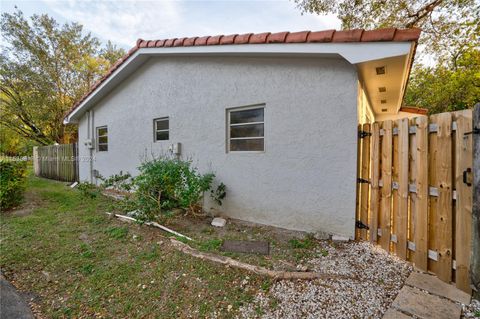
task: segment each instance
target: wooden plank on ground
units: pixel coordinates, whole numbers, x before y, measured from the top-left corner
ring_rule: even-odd
[[[469,273],[471,247],[472,219],[472,185],[467,185],[470,181],[470,175],[467,170],[472,169],[473,161],[473,156],[472,152],[473,144],[473,134],[465,135],[465,133],[472,131],[472,110],[466,110],[453,113],[457,124],[457,128],[455,134],[455,156],[456,164],[455,177],[456,201],[455,244],[455,258],[456,262],[455,277],[456,287],[468,293],[471,293]],[[467,183],[464,183],[463,178],[464,173],[466,171]]]
[[[368,180],[369,176],[370,156],[370,136],[365,136],[362,140],[362,155],[361,178],[367,180]],[[368,225],[369,194],[369,183],[360,183],[361,192],[360,213],[360,220],[364,225]],[[367,229],[360,229],[359,231],[360,239],[367,240]],[[362,128],[364,132],[370,132],[370,124],[363,124],[363,128]]]
[[[448,282],[452,281],[452,255],[453,251],[452,240],[452,225],[453,221],[452,210],[453,206],[452,199],[452,150],[451,127],[451,113],[442,113],[431,116],[432,123],[436,123],[438,127],[438,131],[429,135],[436,135],[436,140],[431,144],[430,152],[434,154],[434,174],[431,174],[430,185],[438,189],[438,197],[432,197],[431,201],[432,211],[430,222],[430,249],[435,250],[438,254],[438,261],[431,261],[431,270],[442,280]]]
[[[409,122],[407,118],[396,120],[396,125],[398,129],[398,139],[396,167],[397,169],[396,179],[398,186],[396,193],[396,207],[393,219],[394,219],[393,226],[393,233],[396,234],[396,243],[393,245],[395,254],[400,258],[406,260],[407,258],[408,212],[408,193],[409,171],[409,150],[408,146],[409,138]]]
[[[415,170],[416,174],[415,185],[416,190],[415,201],[412,212],[412,224],[414,229],[413,236],[414,234],[415,251],[413,260],[416,267],[426,272],[428,268],[428,233],[429,229],[428,224],[428,205],[429,201],[428,188],[429,179],[428,178],[428,119],[426,116],[416,117],[416,139]]]
[[[383,249],[390,251],[391,218],[392,176],[392,120],[383,121],[382,127],[384,131],[382,142],[382,151],[381,161],[382,159],[381,168],[382,174],[381,178],[383,183],[381,190],[381,216],[380,221],[381,237],[379,242]]]
[[[372,243],[377,243],[378,218],[379,210],[378,208],[379,204],[379,192],[380,160],[380,147],[379,124],[373,122],[371,130],[372,134],[371,139],[371,156],[370,154],[371,164],[370,176],[371,186],[370,198],[369,215],[369,238]]]

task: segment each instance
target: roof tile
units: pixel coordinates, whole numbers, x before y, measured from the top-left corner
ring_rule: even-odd
[[[238,34],[234,34],[230,35],[226,35],[221,38],[220,43],[221,44],[233,44],[237,35]]]
[[[219,45],[220,43],[220,41],[223,36],[221,35],[216,35],[218,36],[213,36],[209,37],[209,39],[207,41],[207,45]]]
[[[370,30],[365,30],[362,35],[361,41],[364,42],[387,41],[392,41],[394,37],[396,30],[396,28],[384,28],[386,29]]]
[[[199,37],[189,37],[191,38],[186,38],[184,42],[183,41],[183,46],[193,46],[195,44],[195,40]]]
[[[277,33],[272,33],[268,36],[267,41],[267,43],[284,43],[286,38],[289,33],[290,32],[279,32]]]
[[[354,29],[352,30],[348,30],[336,31],[333,36],[332,42],[360,42],[361,37],[364,30],[362,29]]]
[[[300,31],[302,32],[297,32],[289,33],[286,38],[285,42],[288,43],[302,43],[306,42],[308,35],[311,32],[309,31]]]
[[[187,38],[180,38],[176,39],[173,43],[174,48],[175,47],[179,46],[183,46],[184,42]]]
[[[155,47],[163,47],[165,44],[166,40],[157,40],[155,44]]]
[[[414,28],[410,29],[397,29],[397,30],[393,39],[393,41],[417,41],[420,35],[421,31],[421,29],[417,28]]]
[[[248,33],[246,34],[242,34],[237,36],[234,41],[235,44],[245,44],[249,43],[250,39],[250,37],[254,34],[252,33]]]
[[[198,37],[195,41],[195,44],[193,45],[198,46],[207,45],[207,42],[210,37],[211,36],[206,36],[202,37]]]
[[[267,33],[252,34],[252,35],[250,38],[248,43],[253,44],[259,44],[266,43],[267,38],[270,34],[270,32],[265,32]]]
[[[174,43],[177,38],[170,38],[172,39],[167,39],[164,45],[166,47],[172,47]]]
[[[331,29],[333,30],[327,30],[314,32],[310,32],[307,38],[307,42],[331,42],[333,37],[333,35],[335,32],[335,30]]]

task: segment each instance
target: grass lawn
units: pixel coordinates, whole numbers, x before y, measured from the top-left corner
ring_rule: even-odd
[[[0,266],[5,277],[13,282],[18,289],[35,296],[35,307],[47,318],[80,317],[128,318],[196,318],[213,317],[226,318],[235,317],[239,307],[251,301],[257,292],[270,286],[269,280],[252,274],[206,262],[185,255],[173,249],[161,231],[144,226],[124,223],[104,215],[113,207],[110,200],[103,197],[88,199],[82,197],[78,191],[70,189],[63,183],[33,177],[29,177],[25,203],[21,207],[1,214],[1,243]]]

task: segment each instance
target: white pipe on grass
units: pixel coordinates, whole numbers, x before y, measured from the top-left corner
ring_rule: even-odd
[[[189,237],[179,233],[173,230],[166,227],[155,222],[145,222],[144,224],[151,226],[153,226],[161,229],[165,231],[173,234],[179,237],[181,237],[191,241],[193,241],[193,239]],[[113,214],[113,216],[118,218],[127,220],[137,222],[138,220],[132,217],[123,215],[115,214]],[[106,212],[106,214],[111,215],[112,215],[112,213]]]

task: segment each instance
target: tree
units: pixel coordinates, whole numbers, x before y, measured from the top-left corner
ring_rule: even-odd
[[[335,13],[342,22],[342,28],[347,29],[360,28],[371,29],[388,27],[409,28],[422,28],[420,43],[425,45],[426,52],[431,54],[442,63],[450,61],[469,48],[478,47],[479,43],[480,21],[480,6],[477,0],[361,0],[294,0],[303,12],[322,14]]]
[[[388,27],[409,28],[417,27],[422,29],[422,34],[419,41],[420,53],[426,58],[423,62],[418,54],[411,75],[405,101],[407,105],[419,106],[429,108],[431,113],[471,107],[473,102],[478,100],[478,49],[480,45],[480,4],[478,0],[327,0],[294,0],[303,12],[322,14],[335,13],[342,23],[342,28],[347,29],[360,28],[371,29]],[[427,61],[430,67],[421,63]]]
[[[62,122],[65,113],[108,69],[125,52],[108,43],[106,48],[101,49],[99,40],[89,34],[84,34],[82,26],[76,23],[67,23],[61,26],[52,18],[47,15],[33,15],[28,22],[19,10],[12,14],[2,13],[1,24],[2,37],[8,45],[0,57],[0,124],[23,137],[43,145],[68,142],[76,132],[73,126],[65,127]]]
[[[459,56],[454,66],[445,65],[439,64],[434,67],[419,65],[414,69],[410,79],[409,86],[405,96],[406,105],[414,105],[422,107],[429,108],[430,113],[435,113],[459,110],[469,108],[473,108],[476,103],[480,102],[480,51],[477,49],[472,49]]]

